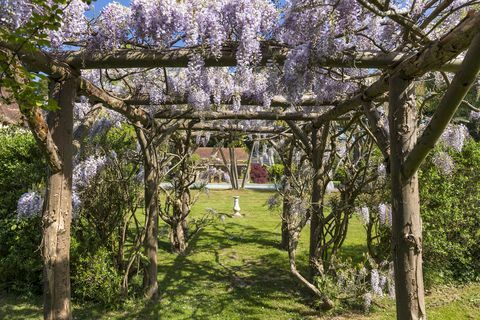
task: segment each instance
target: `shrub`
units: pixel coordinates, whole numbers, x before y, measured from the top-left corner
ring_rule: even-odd
[[[273,181],[280,181],[282,177],[284,174],[284,165],[280,164],[274,164],[268,168],[268,173],[271,178],[275,180]]]
[[[261,165],[259,164],[253,164],[251,168],[250,175],[251,180],[255,183],[267,183],[268,181],[268,173],[266,169]]]
[[[421,209],[423,221],[424,237],[424,257],[427,283],[442,281],[454,280],[465,281],[478,280],[480,276],[480,244],[478,240],[480,236],[480,173],[478,169],[480,165],[480,144],[469,140],[461,152],[448,151],[454,162],[453,171],[449,174],[445,174],[439,166],[434,165],[435,159],[435,153],[429,156],[423,166],[419,176],[420,182]]]
[[[46,174],[46,165],[41,152],[37,146],[33,136],[26,130],[8,127],[0,129],[0,188],[1,192],[0,201],[0,219],[15,217],[16,213],[17,202],[21,195],[34,185],[41,183]]]
[[[32,218],[17,220],[16,218],[0,219],[0,280],[0,290],[10,291],[16,293],[27,295],[32,294],[40,294],[42,291],[42,284],[41,280],[42,272],[42,262],[39,247],[41,243],[41,218],[37,216]]]
[[[105,305],[116,305],[120,300],[120,286],[122,278],[112,262],[113,260],[110,253],[106,248],[102,247],[94,253],[80,257],[78,261],[75,265],[72,274],[72,285],[74,297],[84,302],[88,301],[98,303]]]
[[[41,184],[46,171],[42,155],[32,135],[26,130],[9,127],[0,129],[0,229],[0,280],[0,290],[10,291],[22,294],[37,294],[41,293],[42,286],[41,282],[42,264],[39,248],[41,241],[41,222],[39,217],[20,220],[16,218],[16,209],[18,199],[33,186]]]

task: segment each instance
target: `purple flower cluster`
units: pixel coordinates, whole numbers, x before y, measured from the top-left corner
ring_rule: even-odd
[[[378,207],[379,221],[381,225],[388,226],[392,227],[392,209],[390,205],[389,204],[381,203],[380,203]]]
[[[368,207],[364,207],[360,208],[360,216],[362,220],[362,222],[366,225],[368,225],[370,222],[370,211]]]
[[[17,206],[17,216],[19,219],[24,218],[29,218],[40,215],[42,211],[43,205],[43,199],[42,195],[36,192],[27,192],[22,195],[18,201]]]
[[[90,185],[92,179],[104,168],[107,163],[107,158],[103,156],[95,157],[97,156],[89,156],[88,158],[76,165],[73,171],[73,187],[74,191],[79,190],[86,188]]]
[[[463,124],[458,125],[452,125],[446,128],[441,137],[441,141],[447,146],[452,148],[459,153],[463,148],[465,142],[469,135],[468,130]]]
[[[88,28],[85,13],[88,9],[88,5],[81,0],[71,0],[65,4],[62,13],[61,27],[57,30],[50,32],[50,39],[52,47],[57,50],[61,48],[66,41],[77,41],[85,39]]]
[[[451,175],[453,172],[455,167],[455,163],[453,159],[448,153],[444,151],[440,151],[440,152],[435,153],[432,158],[432,162],[443,174],[447,175]]]
[[[131,22],[131,9],[116,2],[111,2],[105,6],[97,20],[95,27],[95,32],[91,41],[91,46],[103,49],[114,49],[119,47],[128,40],[130,33],[129,26]]]

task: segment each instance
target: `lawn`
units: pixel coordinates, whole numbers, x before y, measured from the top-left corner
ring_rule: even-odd
[[[180,256],[168,253],[167,233],[162,232],[159,253],[159,275],[160,299],[158,303],[145,305],[139,301],[127,303],[122,311],[109,311],[94,305],[74,305],[74,319],[284,319],[394,319],[394,303],[387,299],[378,301],[370,315],[350,314],[336,317],[331,314],[323,314],[314,308],[309,296],[289,273],[287,253],[277,248],[280,238],[280,223],[278,212],[268,211],[265,204],[271,193],[255,191],[210,191],[209,195],[203,194],[194,209],[194,215],[202,214],[208,208],[231,215],[234,194],[239,195],[243,218],[228,218],[208,227],[192,241],[188,255]],[[432,290],[427,297],[428,319],[480,319],[480,285],[474,284],[462,288],[454,287],[443,287]],[[40,298],[18,299],[11,296],[0,296],[0,319],[41,319]],[[365,232],[360,222],[355,217],[351,223],[343,254],[359,260],[365,250]],[[304,231],[298,254],[300,270],[305,270],[306,264],[308,233]]]

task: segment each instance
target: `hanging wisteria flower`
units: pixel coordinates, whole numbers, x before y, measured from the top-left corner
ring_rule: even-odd
[[[362,218],[362,222],[366,225],[368,225],[370,222],[370,212],[368,207],[362,207],[360,210],[360,217]]]
[[[440,152],[435,153],[432,158],[432,162],[440,171],[446,175],[451,175],[453,172],[455,167],[455,163],[453,159],[448,153],[444,151],[440,151]]]
[[[80,120],[84,118],[87,115],[91,108],[88,98],[84,96],[80,96],[79,101],[78,103],[75,103],[74,108],[74,119],[76,120]]]
[[[62,11],[62,16],[61,25],[59,29],[50,32],[50,36],[51,46],[56,49],[60,49],[66,41],[75,41],[82,40],[86,36],[86,32],[88,29],[87,24],[87,20],[84,14],[88,10],[88,6],[83,0],[72,0],[66,3]]]
[[[374,294],[378,295],[382,295],[382,289],[380,285],[380,278],[379,271],[376,269],[372,269],[371,272],[371,287]]]
[[[469,117],[471,121],[476,123],[480,122],[480,112],[478,111],[471,111]]]
[[[372,300],[372,294],[369,292],[368,292],[363,295],[363,302],[364,312],[368,313],[370,311]]]
[[[77,193],[74,191],[72,194],[72,218],[75,219],[79,217],[81,206],[82,205],[81,200]]]
[[[390,204],[380,203],[378,207],[379,219],[381,225],[386,225],[391,226],[392,222],[392,212]]]
[[[89,186],[93,178],[103,169],[107,162],[107,158],[103,156],[98,157],[90,156],[82,162],[81,162],[74,168],[73,173],[73,187],[75,191],[81,188],[85,188]]]
[[[223,178],[225,182],[230,183],[231,181],[230,175],[226,172],[223,172]]]
[[[469,135],[468,130],[463,124],[455,125],[447,127],[441,136],[441,140],[445,145],[450,147],[459,152],[463,149],[464,144]]]
[[[381,277],[380,278],[379,285],[382,292],[381,295],[383,295],[383,290],[387,287],[388,277],[383,274],[379,276]]]
[[[381,165],[380,163],[377,169],[377,174],[381,177],[386,177],[387,171],[386,173],[386,168],[385,164],[381,163]]]
[[[42,211],[43,205],[43,199],[42,195],[36,192],[27,192],[22,195],[18,201],[17,206],[17,218],[29,218],[40,215]]]
[[[96,27],[96,31],[92,42],[93,46],[103,49],[114,49],[119,47],[128,39],[129,33],[129,28],[131,17],[131,9],[116,2],[111,2],[105,6],[97,20]]]

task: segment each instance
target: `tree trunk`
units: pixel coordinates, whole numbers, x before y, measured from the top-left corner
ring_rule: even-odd
[[[312,187],[312,193],[311,200],[312,204],[311,208],[310,227],[310,244],[309,251],[310,267],[311,275],[313,276],[324,271],[318,268],[322,265],[318,252],[319,242],[322,235],[321,217],[323,217],[323,184],[322,179],[318,177],[319,171],[317,170],[314,178],[315,180]]]
[[[235,155],[235,151],[233,147],[229,147],[230,163],[230,173],[231,177],[232,187],[234,190],[238,190],[239,189],[238,180],[238,173],[236,163]]]
[[[175,220],[172,224],[171,226],[170,235],[170,240],[172,247],[172,251],[178,254],[184,254],[187,248],[186,230],[184,228],[184,222]]]
[[[43,240],[42,253],[44,265],[43,269],[44,295],[44,319],[50,320],[65,319],[72,319],[70,302],[71,294],[69,257],[70,251],[70,231],[72,215],[72,163],[73,147],[72,143],[73,127],[73,105],[75,100],[77,87],[77,79],[67,79],[62,83],[54,83],[51,87],[51,95],[58,101],[59,110],[50,113],[48,121],[49,130],[52,134],[52,138],[63,163],[62,169],[54,174],[50,174],[48,178],[46,199],[42,218],[43,226]]]
[[[146,133],[140,128],[141,124],[137,123],[138,127],[136,129],[137,138],[142,150],[144,169],[144,198],[145,204],[146,226],[144,244],[145,252],[149,263],[144,270],[143,284],[145,291],[145,298],[154,300],[158,298],[157,262],[158,240],[158,191],[157,160],[154,146],[151,139],[151,135]]]
[[[323,273],[321,259],[318,250],[320,241],[323,236],[322,232],[323,228],[321,224],[323,219],[323,197],[325,192],[324,188],[323,173],[323,152],[325,145],[326,137],[320,135],[319,129],[312,130],[312,152],[311,159],[314,172],[312,189],[311,202],[310,233],[310,246],[309,250],[310,266],[311,275],[314,276]],[[325,125],[321,132],[322,135],[327,134],[328,127]]]
[[[252,149],[249,155],[247,162],[245,173],[242,180],[241,189],[243,189],[245,188],[245,184],[250,180],[250,169],[252,157],[253,155],[254,147],[252,147]]]
[[[145,286],[145,298],[154,300],[158,298],[158,288],[157,273],[158,269],[157,265],[158,237],[158,189],[156,175],[156,165],[153,160],[153,155],[150,154],[144,165],[145,178],[145,206],[147,222],[146,226],[145,247],[146,254],[149,262],[147,268],[144,286]]]
[[[390,93],[389,120],[391,144],[391,168],[393,221],[392,234],[392,245],[395,275],[397,320],[411,320],[426,319],[422,266],[422,238],[418,183],[418,177],[416,172],[411,178],[405,178],[403,173],[404,163],[409,151],[413,148],[417,138],[416,118],[417,112],[415,103],[413,86],[410,81],[404,80],[397,76],[393,76],[390,80]]]
[[[291,206],[290,203],[289,198],[286,193],[285,195],[284,193],[283,202],[282,214],[281,229],[281,241],[280,245],[281,249],[283,249],[288,250],[289,242],[288,218],[288,216],[290,213]]]

